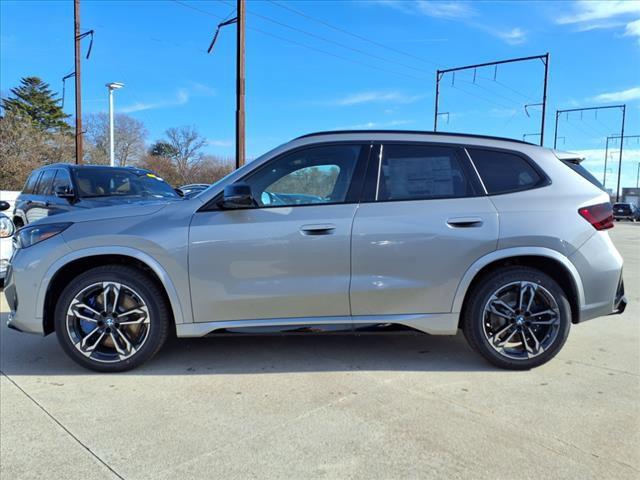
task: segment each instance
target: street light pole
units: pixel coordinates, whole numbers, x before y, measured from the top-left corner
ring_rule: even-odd
[[[245,162],[245,0],[237,0],[237,49],[236,53],[237,57],[236,62],[236,169],[241,167]]]
[[[110,166],[113,167],[115,166],[115,159],[114,136],[114,112],[113,91],[122,88],[124,84],[117,82],[114,82],[106,84],[109,94],[109,128],[110,150]]]

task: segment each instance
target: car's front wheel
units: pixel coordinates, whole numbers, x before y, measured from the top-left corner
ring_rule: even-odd
[[[140,270],[122,265],[106,265],[89,270],[79,275],[63,290],[55,309],[55,328],[58,339],[62,347],[71,358],[84,367],[103,372],[115,372],[136,368],[156,354],[168,336],[170,317],[164,297],[156,283]]]
[[[566,341],[571,326],[571,309],[566,294],[554,279],[539,270],[532,268],[515,266],[496,271],[483,278],[471,292],[463,314],[463,330],[469,344],[493,364],[503,368],[520,370],[533,368],[547,362],[558,353]]]

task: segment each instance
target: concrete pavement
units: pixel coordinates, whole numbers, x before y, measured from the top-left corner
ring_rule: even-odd
[[[462,337],[413,336],[220,338],[171,341],[151,362],[136,371],[116,375],[92,374],[65,358],[53,335],[45,338],[18,333],[5,328],[6,306],[3,298],[0,342],[0,478],[115,478],[138,479],[187,478],[332,478],[392,479],[401,478],[595,478],[636,479],[640,474],[640,224],[618,224],[610,233],[625,259],[625,280],[630,304],[624,315],[601,318],[573,327],[564,350],[548,364],[529,372],[510,372],[493,369],[467,347]]]

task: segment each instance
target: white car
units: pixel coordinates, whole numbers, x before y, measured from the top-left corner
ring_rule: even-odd
[[[3,213],[0,213],[0,284],[4,281],[11,256],[13,252],[13,247],[12,238],[15,228],[11,219]],[[0,201],[0,211],[9,209],[10,207],[9,203],[4,201]]]

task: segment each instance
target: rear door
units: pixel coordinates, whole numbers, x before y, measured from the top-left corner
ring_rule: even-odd
[[[73,207],[72,205],[73,199],[60,198],[55,195],[56,189],[60,187],[64,187],[68,189],[68,191],[73,191],[72,182],[68,170],[60,168],[56,170],[55,176],[53,180],[51,195],[49,195],[47,208],[48,210],[48,215],[52,215],[69,212]]]
[[[487,197],[465,150],[456,146],[419,143],[390,143],[381,145],[369,164],[365,189],[365,197],[355,216],[352,237],[352,275],[350,298],[353,315],[436,313],[451,312],[454,295],[460,280],[465,272],[475,260],[496,249],[498,237],[498,215],[492,203]]]
[[[40,176],[31,199],[28,207],[25,212],[28,224],[48,216],[53,185],[56,169],[49,168],[44,170]]]
[[[28,224],[27,215],[28,209],[30,209],[34,199],[35,191],[39,178],[42,173],[41,169],[32,172],[28,178],[22,191],[16,200],[14,212],[14,221],[18,227]]]

